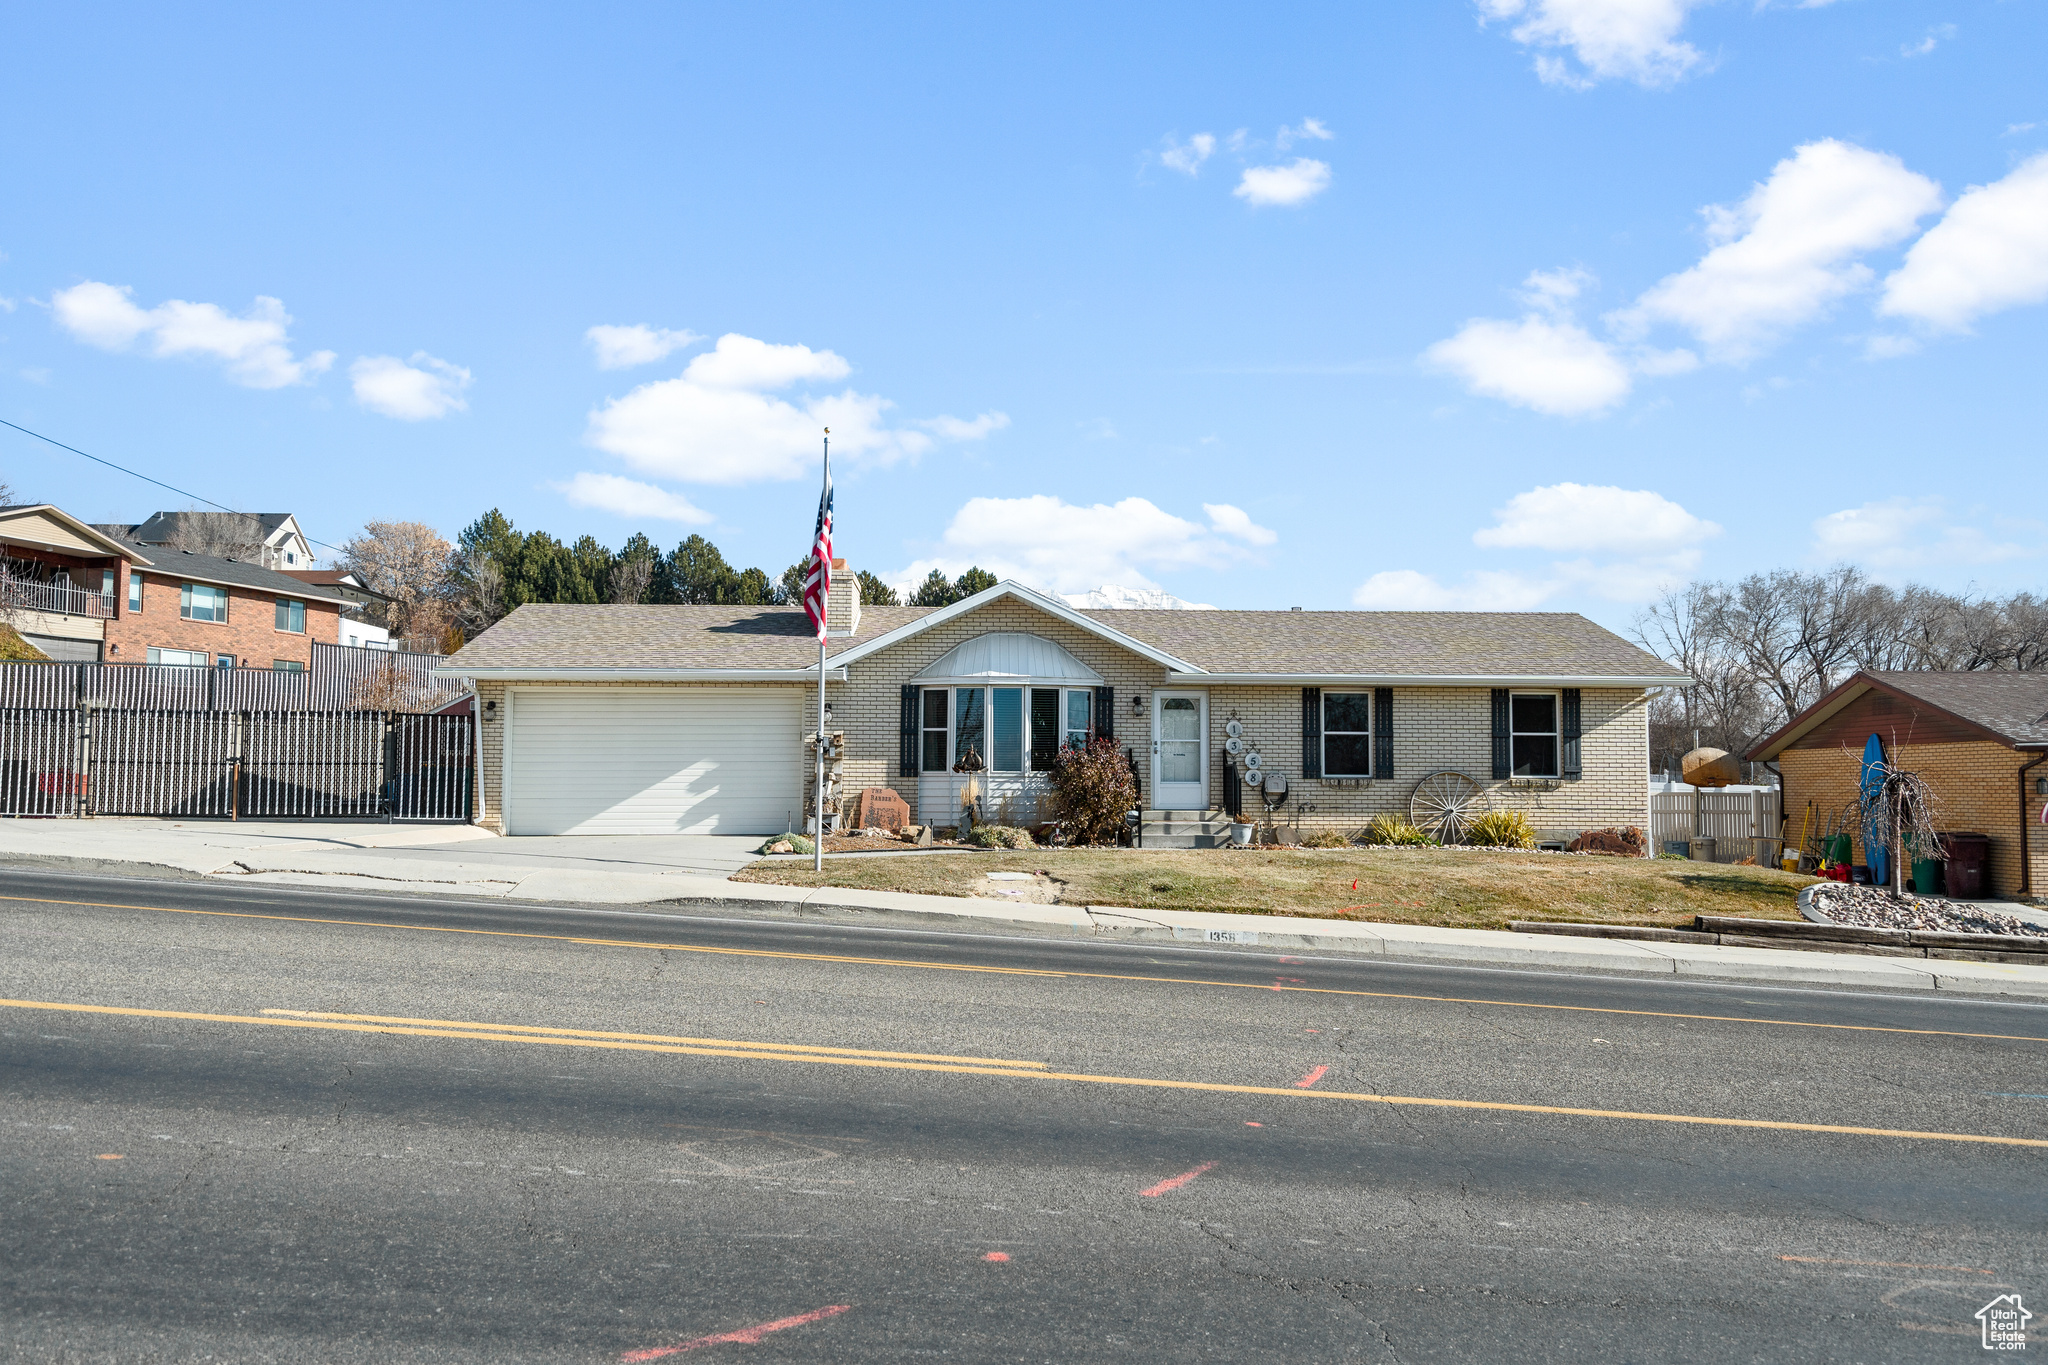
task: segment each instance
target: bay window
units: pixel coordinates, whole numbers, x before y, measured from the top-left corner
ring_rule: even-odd
[[[920,769],[927,774],[948,771],[972,749],[988,772],[1014,774],[1050,771],[1062,746],[1084,747],[1093,736],[1093,689],[1019,686],[926,687],[921,690],[919,741]]]

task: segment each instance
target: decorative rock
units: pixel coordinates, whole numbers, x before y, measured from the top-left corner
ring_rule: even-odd
[[[898,830],[898,836],[906,842],[919,847],[931,847],[933,843],[933,834],[931,826],[906,826]]]

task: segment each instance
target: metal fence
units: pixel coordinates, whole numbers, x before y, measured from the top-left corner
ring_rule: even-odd
[[[0,708],[0,816],[136,815],[205,818],[379,818],[398,821],[464,821],[471,817],[474,794],[474,731],[472,717],[361,711]]]
[[[1776,788],[1739,792],[1712,791],[1650,793],[1653,849],[1662,852],[1667,841],[1689,841],[1697,835],[1716,839],[1714,862],[1730,863],[1749,856],[1766,865],[1776,857],[1779,848],[1773,841],[1780,835],[1781,793]],[[1698,802],[1697,831],[1695,827],[1695,797]]]
[[[0,663],[0,709],[75,709],[87,705],[129,709],[231,711],[258,710],[362,710],[429,712],[458,701],[468,690],[462,685],[436,680],[431,674],[443,657],[316,643],[311,646],[311,667],[305,670],[122,663]]]

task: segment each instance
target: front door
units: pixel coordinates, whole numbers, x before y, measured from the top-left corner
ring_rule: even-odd
[[[1148,804],[1155,809],[1205,811],[1208,807],[1206,771],[1206,694],[1200,692],[1154,693],[1152,799]]]

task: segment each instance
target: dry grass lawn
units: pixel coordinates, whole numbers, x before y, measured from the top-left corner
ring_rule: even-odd
[[[1795,893],[1814,879],[1771,869],[1676,861],[1444,849],[1232,850],[1046,850],[848,858],[830,860],[820,875],[806,861],[761,860],[736,875],[735,880],[799,886],[828,886],[957,896],[990,895],[989,871],[1033,871],[1053,879],[1060,903],[1304,916],[1476,928],[1503,928],[1511,920],[1561,920],[1683,928],[1698,914],[1797,919]]]

